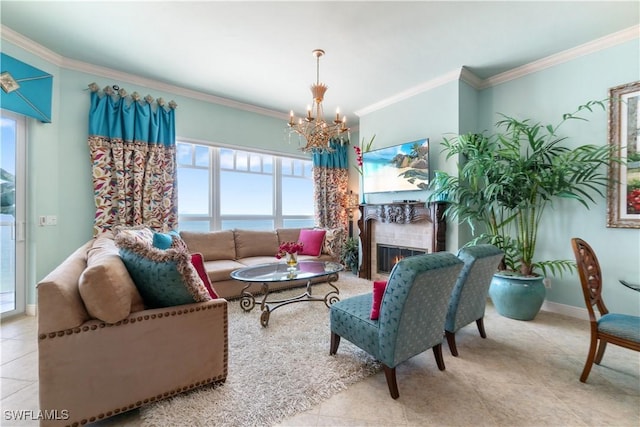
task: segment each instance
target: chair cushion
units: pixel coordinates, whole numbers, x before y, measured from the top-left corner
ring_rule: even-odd
[[[374,281],[373,285],[372,302],[370,317],[371,320],[378,320],[379,316],[380,307],[384,293],[387,283],[387,281]]]
[[[610,313],[601,317],[598,322],[598,331],[604,333],[636,342],[640,342],[640,317],[636,316],[614,313]]]
[[[357,295],[337,302],[331,305],[330,310],[330,330],[364,350],[375,356],[379,353],[378,322],[370,319],[373,294],[368,292],[367,294]]]
[[[304,245],[300,254],[303,255],[319,256],[321,252],[323,246],[324,240],[326,234],[326,230],[322,230],[320,229],[316,230],[302,229],[299,235],[298,241]]]

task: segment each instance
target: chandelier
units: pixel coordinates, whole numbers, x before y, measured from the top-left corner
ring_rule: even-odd
[[[301,144],[303,137],[306,143],[300,150],[307,153],[326,152],[330,152],[334,150],[330,147],[330,139],[338,137],[349,130],[346,126],[346,116],[340,117],[339,109],[336,110],[336,116],[332,123],[326,122],[323,115],[323,111],[322,102],[328,87],[319,81],[319,60],[325,53],[322,49],[317,49],[312,52],[316,59],[317,63],[317,76],[316,83],[311,86],[313,101],[312,105],[307,106],[307,116],[296,121],[293,111],[290,112],[290,118],[288,123],[289,131],[289,136],[294,133],[298,134]]]

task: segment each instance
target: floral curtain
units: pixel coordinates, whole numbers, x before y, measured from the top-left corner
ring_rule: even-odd
[[[313,153],[314,198],[316,222],[316,226],[327,228],[342,228],[346,233],[348,222],[346,207],[348,176],[348,162],[347,143],[335,139],[330,142],[334,151],[327,153]]]
[[[94,236],[107,231],[118,225],[132,226],[144,224],[158,231],[168,231],[177,227],[177,202],[175,124],[175,102],[171,101],[166,107],[162,97],[155,100],[149,95],[142,99],[136,91],[128,97],[125,90],[115,86],[106,88],[101,92],[94,82],[90,87],[89,133],[88,142],[92,164],[94,193],[96,212],[94,220]]]

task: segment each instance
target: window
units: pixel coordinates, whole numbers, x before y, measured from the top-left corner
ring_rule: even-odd
[[[309,227],[314,226],[312,164],[310,160],[277,156],[270,154],[238,150],[226,147],[217,147],[187,142],[177,142],[179,223],[181,230],[203,231],[239,228],[259,230],[266,230],[281,227]]]

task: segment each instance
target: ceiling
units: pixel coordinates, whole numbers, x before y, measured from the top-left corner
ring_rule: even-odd
[[[329,117],[338,105],[350,124],[357,122],[356,112],[464,67],[483,79],[630,27],[640,24],[640,2],[478,1],[349,2],[339,1],[304,2],[188,1],[103,2],[51,1],[43,2],[2,0],[0,18],[3,25],[66,58],[265,108],[286,114],[292,108],[299,116],[311,102],[309,87],[316,80],[316,64],[311,50],[321,48],[327,53],[320,61],[320,80],[329,86],[323,106]]]

